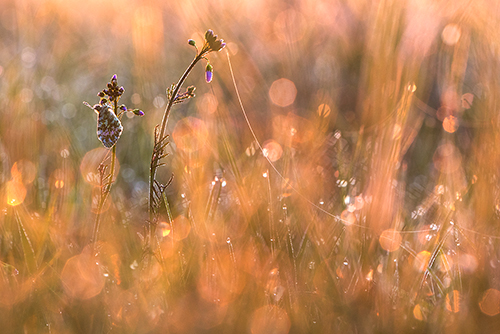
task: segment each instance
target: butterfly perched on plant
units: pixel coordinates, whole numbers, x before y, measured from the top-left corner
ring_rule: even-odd
[[[123,127],[119,119],[116,114],[112,111],[112,107],[106,102],[102,102],[101,104],[97,104],[92,107],[88,103],[84,102],[87,106],[91,108],[98,114],[97,127],[97,136],[98,138],[106,148],[112,148],[116,143],[120,137],[123,131]]]

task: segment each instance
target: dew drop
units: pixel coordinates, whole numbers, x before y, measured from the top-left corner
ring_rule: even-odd
[[[65,158],[69,157],[69,153],[70,154],[68,149],[64,149],[60,151],[60,153],[61,157]]]
[[[410,93],[414,93],[416,91],[417,87],[414,83],[410,83],[409,85],[408,83],[407,89]]]
[[[350,196],[345,196],[344,202],[346,206],[347,205],[350,204],[350,198],[351,200]]]

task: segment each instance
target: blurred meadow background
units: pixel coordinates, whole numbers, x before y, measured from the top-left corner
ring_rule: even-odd
[[[0,328],[3,333],[496,333],[500,327],[500,128],[499,107],[500,6],[496,1],[406,0],[324,0],[268,1],[259,0],[161,1],[70,1],[0,0]],[[197,52],[187,42],[190,38],[202,47],[206,29],[211,29],[228,44],[223,50],[207,55],[215,71],[212,83],[205,83],[205,61],[197,65],[183,86],[196,85],[196,97],[173,107],[167,129],[170,145],[156,176],[165,184],[174,175],[154,223],[148,219],[149,173],[155,125],[160,124],[168,99],[166,89],[176,83]],[[82,103],[98,104],[98,94],[114,74],[125,91],[119,102],[144,111],[143,118],[126,111],[121,120],[125,131],[117,142],[115,178],[106,201],[99,206],[104,187],[98,170],[100,163],[110,169],[110,153],[96,137],[96,114]],[[96,215],[101,218],[97,241],[92,238]],[[151,241],[150,224],[156,226]]]

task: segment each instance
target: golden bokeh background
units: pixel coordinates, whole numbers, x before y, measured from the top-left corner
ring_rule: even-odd
[[[499,104],[500,4],[493,0],[468,1],[394,0],[308,0],[286,1],[241,0],[127,1],[0,0],[0,328],[6,333],[482,333],[500,329],[500,131]],[[205,83],[204,62],[193,69],[184,86],[196,85],[196,97],[173,108],[167,129],[170,142],[164,166],[158,170],[158,180],[166,184],[173,174],[173,182],[166,190],[155,235],[156,253],[148,252],[148,180],[155,126],[160,123],[168,100],[166,89],[176,82],[197,53],[187,41],[192,38],[200,47],[209,28],[227,43],[225,48],[208,56],[215,73],[212,83]],[[113,73],[126,91],[119,102],[144,111],[144,118],[127,111],[121,119],[124,131],[116,146],[116,161],[109,198],[102,204],[104,166],[108,173],[113,158],[96,137],[96,114],[82,103],[94,104]],[[96,217],[101,218],[96,240],[94,239]]]

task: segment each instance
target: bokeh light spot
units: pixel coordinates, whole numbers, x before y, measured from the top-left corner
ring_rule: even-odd
[[[379,242],[382,248],[388,252],[392,252],[398,250],[402,241],[402,239],[401,234],[397,231],[393,229],[388,229],[384,231],[383,231],[380,236],[379,238]]]
[[[487,315],[490,316],[495,316],[499,314],[500,314],[500,291],[496,289],[491,288],[487,290],[486,290],[480,302],[479,301],[479,306],[482,312]]]
[[[186,238],[189,234],[191,230],[191,226],[189,221],[186,217],[181,215],[175,218],[172,223],[171,230],[169,233],[170,237],[178,241]]]
[[[288,9],[279,13],[274,22],[274,31],[277,37],[283,41],[289,43],[293,43],[302,39],[304,36],[307,25],[307,23],[305,19],[300,12],[296,11],[292,9]]]
[[[206,93],[200,98],[202,99],[197,100],[197,107],[199,111],[201,114],[205,114],[207,115],[212,114],[217,110],[218,106],[218,101],[215,95],[214,95],[210,93]]]
[[[237,43],[232,42],[228,42],[226,47],[228,50],[231,56],[235,56],[238,52],[239,51],[239,47]]]
[[[160,109],[158,108],[163,108],[166,104],[167,100],[166,96],[162,94],[158,94],[153,100],[153,105],[154,107]]]
[[[273,82],[269,90],[269,95],[272,102],[276,105],[281,107],[285,107],[291,105],[295,100],[297,94],[297,90],[293,82],[285,78],[281,78]]]
[[[16,206],[22,204],[26,196],[27,192],[27,191],[24,185],[20,182],[15,180],[11,180],[6,183],[6,193],[7,197],[6,200],[8,205],[12,206]]]
[[[208,131],[204,122],[200,119],[192,117],[188,117],[178,121],[174,129],[172,136],[175,143],[178,148],[183,151],[187,153],[194,152],[199,150],[205,146],[208,136]]]
[[[160,222],[162,223],[158,224],[157,232],[159,237],[165,237],[169,235],[171,231],[171,227],[170,224],[165,222]]]
[[[449,133],[453,133],[458,129],[459,125],[458,120],[455,116],[450,115],[446,117],[443,122],[443,127],[445,131]]]
[[[355,204],[356,210],[361,210],[364,206],[364,200],[362,196],[363,195],[360,195],[355,197]]]
[[[410,83],[409,85],[408,83],[407,90],[408,92],[413,93],[416,91],[417,87],[415,84],[416,83]]]
[[[317,109],[317,112],[320,117],[325,117],[325,118],[329,116],[331,112],[331,109],[329,105],[327,104],[320,104]]]
[[[424,321],[425,319],[424,313],[422,311],[422,306],[421,308],[420,304],[415,305],[415,306],[413,310],[413,314],[415,318],[416,319],[420,321]]]
[[[96,258],[90,255],[90,253],[92,246],[87,246],[89,247],[80,254],[72,257],[67,261],[61,273],[61,282],[66,293],[71,297],[81,299],[88,299],[93,297],[100,293],[103,288],[105,283],[105,279],[101,272],[99,267],[96,263]]]
[[[142,101],[141,95],[137,93],[134,93],[130,98],[130,99],[132,103],[132,104],[137,105],[141,103]]]
[[[418,253],[414,260],[414,268],[421,272],[427,270],[428,263],[431,256],[430,252],[426,251],[420,251],[422,252]]]
[[[461,254],[456,262],[461,266],[462,270],[466,273],[472,273],[477,270],[478,265],[478,261],[475,255],[464,253],[466,254]]]
[[[11,169],[11,175],[14,180],[25,184],[29,184],[33,182],[35,178],[36,174],[36,167],[34,163],[28,160],[19,160],[14,163]]]
[[[268,140],[270,141],[266,141],[263,145],[263,155],[269,159],[270,161],[274,162],[280,159],[283,153],[283,150],[280,144],[273,140]]]
[[[356,218],[355,214],[346,209],[347,210],[342,211],[340,218],[341,218],[341,222],[345,225],[349,226],[355,224],[356,222]]]
[[[459,291],[457,290],[453,290],[452,292],[447,294],[446,297],[446,309],[451,312],[456,313],[460,312],[460,298],[461,296]]]
[[[443,30],[441,35],[443,42],[447,45],[452,46],[456,44],[459,40],[461,36],[461,30],[459,26],[455,24],[448,24]]]
[[[461,155],[459,151],[456,146],[449,142],[439,145],[434,154],[433,159],[434,167],[438,170],[444,173],[452,173],[456,171],[461,165]]]
[[[84,156],[80,164],[80,172],[83,177],[84,181],[93,185],[100,185],[100,177],[98,169],[101,163],[104,163],[108,165],[108,168],[106,168],[105,175],[109,175],[110,169],[110,151],[104,147],[100,147],[87,152]],[[119,172],[120,166],[118,159],[115,159],[115,171],[113,179],[115,181]]]
[[[453,266],[453,261],[451,257],[445,254],[441,254],[438,258],[438,267],[441,272],[446,272],[450,271],[452,266]]]

